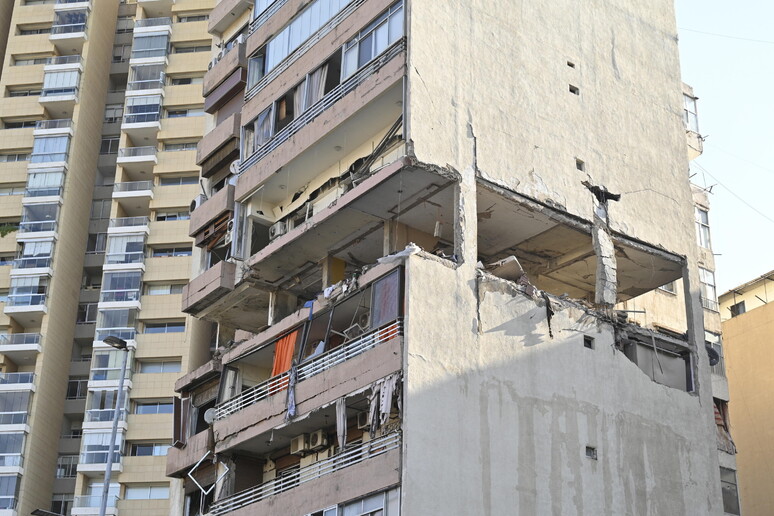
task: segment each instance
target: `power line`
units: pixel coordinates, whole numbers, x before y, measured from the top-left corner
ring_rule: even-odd
[[[733,191],[705,168],[699,164],[694,160],[691,165],[694,165],[715,180],[718,184],[724,188],[741,202],[765,219],[774,224],[774,220],[753,206]]]
[[[770,172],[774,172],[774,169],[768,168],[746,159],[740,156],[720,148],[713,144],[708,143],[705,139],[705,145],[708,145],[713,148],[719,151],[735,158],[741,161],[754,166],[763,170]]]
[[[679,28],[679,30],[684,31],[713,36],[744,41],[760,43],[769,44],[774,44],[774,41],[749,38],[717,33],[701,31],[685,28]]]

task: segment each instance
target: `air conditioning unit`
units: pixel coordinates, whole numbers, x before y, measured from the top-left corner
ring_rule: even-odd
[[[291,455],[298,455],[303,456],[307,454],[310,450],[309,445],[309,434],[301,434],[291,440],[290,451]]]
[[[369,418],[369,412],[359,412],[357,415],[357,425],[358,429],[364,430],[368,430],[370,425]]]
[[[286,233],[287,231],[287,225],[286,221],[279,221],[272,225],[269,229],[269,236],[270,240],[276,239],[278,237]]]
[[[334,456],[334,447],[330,446],[317,453],[317,459],[318,461],[328,459]]]
[[[229,220],[229,221],[227,225],[227,230],[224,241],[224,245],[229,245],[232,243],[234,230],[234,221],[233,219]]]
[[[207,200],[203,193],[198,195],[198,196],[193,199],[190,205],[190,212],[192,212],[199,207]]]
[[[309,434],[309,449],[313,451],[318,451],[328,446],[327,434],[321,429]]]
[[[261,195],[255,195],[250,201],[248,205],[248,211],[247,216],[251,219],[259,223],[264,226],[274,224],[277,220],[271,205],[260,200]]]

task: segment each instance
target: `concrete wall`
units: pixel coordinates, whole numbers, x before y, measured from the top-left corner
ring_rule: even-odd
[[[761,516],[769,514],[774,506],[774,494],[770,487],[771,465],[774,460],[774,449],[770,444],[774,439],[774,414],[771,410],[774,399],[774,381],[771,373],[774,366],[774,304],[769,303],[722,323],[727,372],[732,400],[729,404],[731,432],[738,449],[737,460],[740,498],[745,516]]]
[[[672,1],[634,2],[593,0],[581,3],[572,1],[536,2],[492,0],[463,2],[409,2],[408,135],[420,160],[461,170],[475,162],[480,175],[531,197],[547,201],[587,220],[592,220],[592,195],[579,183],[586,179],[624,197],[611,205],[611,228],[682,255],[696,241],[683,238],[693,230],[691,194],[687,179],[688,173],[676,28]],[[585,173],[576,169],[576,158],[585,161]],[[569,92],[570,84],[579,88],[579,96]]]
[[[553,300],[552,339],[548,334],[545,307],[522,294],[510,283],[490,277],[478,282],[474,268],[463,266],[457,269],[417,254],[407,260],[403,499],[403,514],[599,514],[661,514],[710,515],[722,514],[714,431],[708,423],[706,404],[695,395],[653,383],[635,364],[614,348],[612,326],[572,304]],[[586,458],[586,445],[597,448],[598,460]],[[595,338],[595,349],[584,348],[583,335]]]

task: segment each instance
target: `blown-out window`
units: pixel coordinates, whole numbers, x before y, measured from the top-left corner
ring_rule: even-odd
[[[402,0],[395,4],[365,28],[354,38],[346,43],[344,51],[343,72],[343,77],[347,77],[366,64],[385,50],[393,43],[403,36],[404,32],[403,17],[403,5]]]

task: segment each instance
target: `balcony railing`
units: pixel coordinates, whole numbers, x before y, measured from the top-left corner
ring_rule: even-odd
[[[105,259],[105,263],[113,265],[126,264],[139,264],[144,263],[144,251],[137,251],[135,252],[113,253],[107,253]]]
[[[131,55],[131,59],[135,59],[157,57],[166,57],[169,53],[169,49],[167,46],[162,48],[148,49],[144,49],[132,50]]]
[[[34,232],[55,231],[57,227],[57,221],[53,220],[46,221],[24,221],[20,222],[19,227],[19,232],[26,233],[30,232]]]
[[[12,510],[16,508],[17,504],[17,498],[13,496],[5,495],[0,495],[0,510]]]
[[[260,27],[283,6],[287,3],[288,0],[276,0],[267,8],[252,20],[249,27],[249,34],[253,33]]]
[[[52,258],[50,255],[45,257],[28,257],[15,259],[13,263],[13,268],[16,269],[44,268],[50,267]]]
[[[101,341],[110,336],[114,336],[119,338],[123,340],[134,340],[136,335],[136,329],[132,328],[100,328],[96,330],[96,340]]]
[[[61,196],[63,191],[63,187],[55,187],[40,187],[26,188],[24,196],[27,197],[60,196]]]
[[[15,372],[11,373],[0,373],[0,385],[15,384],[26,384],[33,383],[35,375],[33,372]]]
[[[38,306],[45,305],[46,298],[46,294],[12,294],[8,296],[7,306]]]
[[[227,514],[280,493],[287,491],[305,483],[360,463],[371,458],[377,457],[400,447],[401,443],[401,433],[394,432],[372,440],[355,447],[347,449],[332,458],[322,460],[300,469],[296,472],[276,478],[252,488],[240,492],[221,500],[216,501],[211,507],[210,514],[216,516]]]
[[[80,3],[85,3],[90,1],[88,0],[56,0],[55,4],[61,4]]]
[[[113,421],[115,409],[92,409],[86,411],[85,416],[85,422],[109,422]],[[119,410],[120,414],[119,418],[122,422],[126,420],[126,409]],[[105,455],[107,452],[105,450]]]
[[[26,411],[16,411],[12,412],[0,412],[0,425],[9,425],[26,424],[28,415]]]
[[[402,321],[395,321],[387,326],[364,335],[340,347],[329,351],[303,363],[297,368],[298,382],[302,381],[355,357],[381,344],[402,334]],[[242,409],[287,389],[289,377],[289,372],[285,372],[258,384],[244,391],[235,397],[216,406],[216,420],[222,419]]]
[[[405,50],[405,39],[400,39],[379,56],[348,79],[340,84],[302,114],[273,136],[240,165],[240,173],[244,172],[292,137],[300,130],[374,74],[392,59]]]
[[[135,28],[161,26],[168,25],[172,25],[172,19],[169,17],[160,17],[156,18],[149,18],[137,20],[135,22]]]
[[[367,0],[355,0],[348,5],[332,18],[302,44],[280,62],[254,85],[249,88],[245,93],[245,101],[249,100],[255,96],[264,86],[271,82],[294,63],[319,41],[334,29],[345,19],[364,3]],[[275,6],[271,6],[266,11],[272,10]],[[285,3],[286,0],[276,3],[280,4]],[[263,16],[259,16],[255,21],[259,20]]]
[[[164,87],[165,75],[162,71],[159,78],[155,79],[141,80],[137,80],[128,82],[127,87],[128,91],[133,91],[153,89],[160,89]]]
[[[99,508],[102,497],[101,495],[83,495],[79,496],[75,496],[73,500],[73,508]],[[107,507],[116,508],[119,497],[115,495],[109,495],[107,501]]]
[[[30,157],[30,163],[42,163],[63,162],[67,161],[68,157],[68,152],[33,152]]]
[[[83,452],[80,454],[79,463],[82,464],[106,464],[108,452],[107,445],[104,445],[105,450]],[[114,458],[113,467],[116,467],[120,462],[122,456],[117,445],[114,452]]]
[[[127,227],[142,226],[148,225],[150,219],[146,216],[137,216],[135,217],[130,217],[114,218],[110,219],[109,226],[111,228]]]
[[[78,23],[76,24],[71,24],[55,25],[51,27],[51,34],[66,34],[77,33],[86,31],[86,23]]]
[[[718,312],[719,310],[719,305],[717,301],[706,297],[702,296],[701,301],[703,308],[713,311]]]
[[[8,454],[0,454],[0,466],[11,467],[18,467],[22,466],[23,462],[23,456],[19,453],[10,453]]]
[[[41,120],[36,122],[35,128],[36,130],[53,129],[59,129],[70,128],[72,125],[72,119],[58,119],[54,120]]]
[[[41,338],[41,334],[37,333],[17,333],[13,334],[0,335],[0,353],[2,346],[36,345],[40,344]]]
[[[102,290],[100,301],[103,302],[132,302],[139,301],[140,297],[140,290]]]
[[[137,181],[131,182],[115,183],[113,191],[116,192],[133,192],[149,190],[153,190],[153,181],[147,180],[149,181]]]
[[[68,55],[64,56],[55,56],[47,58],[46,65],[78,64],[82,62],[82,57],[79,55]]]
[[[127,124],[140,123],[147,123],[158,122],[160,119],[160,113],[142,113],[138,114],[125,115],[124,118],[123,123]]]
[[[72,86],[74,87],[49,88],[45,88],[41,90],[41,97],[64,96],[77,96],[78,91],[78,87]]]
[[[157,148],[154,146],[142,146],[140,147],[132,147],[120,148],[118,151],[118,157],[121,158],[148,156],[155,156],[157,152]]]

